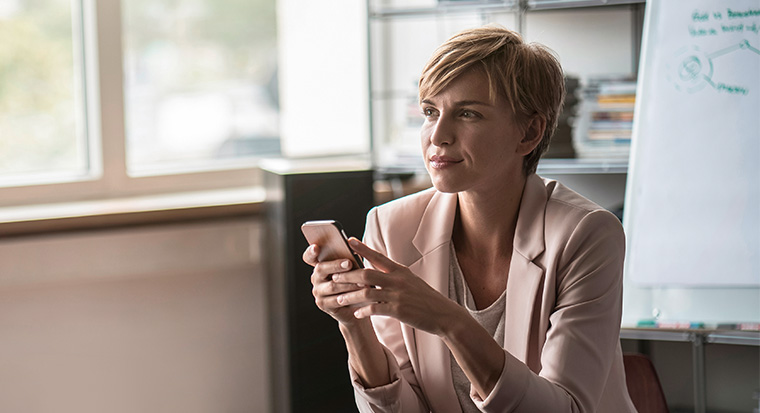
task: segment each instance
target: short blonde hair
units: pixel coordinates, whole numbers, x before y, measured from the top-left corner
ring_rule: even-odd
[[[535,114],[546,120],[546,128],[539,144],[530,154],[524,157],[523,170],[526,176],[535,172],[540,158],[548,148],[552,136],[556,128],[565,94],[563,71],[558,60],[550,50],[544,46],[536,43],[525,43],[518,33],[499,26],[489,26],[466,30],[454,35],[437,49],[423,70],[419,83],[419,99],[424,100],[439,93],[457,77],[472,68],[479,68],[484,72],[488,80],[491,100],[495,101],[497,97],[503,97],[509,102],[519,122],[526,126],[529,117]]]

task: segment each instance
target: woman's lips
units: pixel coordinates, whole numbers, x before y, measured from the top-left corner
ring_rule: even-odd
[[[432,168],[437,169],[441,169],[449,167],[461,162],[461,160],[445,156],[434,155],[430,157],[429,163]]]

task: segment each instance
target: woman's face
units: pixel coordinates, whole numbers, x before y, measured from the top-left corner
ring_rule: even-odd
[[[438,94],[421,101],[421,107],[425,120],[421,131],[422,149],[426,167],[435,188],[442,192],[483,191],[503,190],[505,186],[522,179],[522,158],[529,153],[535,145],[528,149],[523,141],[525,132],[517,123],[509,103],[501,97],[494,102],[490,101],[487,77],[479,70],[469,70],[455,79]]]

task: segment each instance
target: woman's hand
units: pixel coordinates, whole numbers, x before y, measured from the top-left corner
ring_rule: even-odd
[[[337,297],[341,294],[368,288],[364,285],[354,283],[338,282],[334,281],[335,274],[344,273],[352,270],[353,264],[351,260],[345,259],[330,261],[318,262],[319,246],[313,243],[303,254],[303,261],[315,268],[311,276],[311,280],[313,287],[312,292],[315,298],[316,305],[324,312],[330,315],[338,321],[343,324],[349,325],[357,321],[354,315],[354,309],[337,302]]]
[[[336,294],[335,301],[338,306],[352,306],[353,314],[358,320],[374,315],[389,316],[418,329],[437,335],[443,335],[446,327],[454,317],[461,316],[463,308],[438,292],[404,266],[395,262],[352,237],[349,242],[352,249],[371,263],[376,268],[335,273],[332,277],[337,283],[363,286],[370,285],[376,288],[349,289]]]
[[[480,396],[488,395],[500,376],[505,357],[502,348],[467,312],[464,308],[438,292],[404,266],[397,263],[352,237],[349,242],[352,249],[372,264],[376,269],[352,269],[351,260],[340,260],[317,263],[318,246],[311,246],[303,255],[304,261],[315,267],[312,276],[313,292],[318,307],[338,320],[349,352],[349,360],[366,387],[371,388],[386,384],[390,381],[387,361],[368,319],[372,315],[389,316],[415,328],[440,336],[444,341]]]
[[[335,318],[341,325],[340,331],[344,338],[349,355],[349,361],[366,388],[378,387],[390,383],[390,376],[387,359],[382,346],[378,340],[369,319],[359,320],[354,316],[354,308],[337,302],[337,298],[342,294],[364,290],[373,288],[365,284],[338,282],[334,278],[362,270],[352,270],[354,264],[349,259],[344,259],[332,261],[318,262],[319,245],[312,245],[303,253],[303,260],[314,268],[311,278],[313,286],[313,294],[317,305],[321,310]]]

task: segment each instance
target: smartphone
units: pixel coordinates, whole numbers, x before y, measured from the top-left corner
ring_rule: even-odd
[[[307,241],[311,244],[318,244],[320,248],[320,252],[318,258],[320,262],[340,259],[344,258],[352,260],[355,268],[364,268],[361,258],[350,248],[346,234],[339,222],[332,220],[318,220],[316,221],[308,221],[302,224],[301,229]]]

